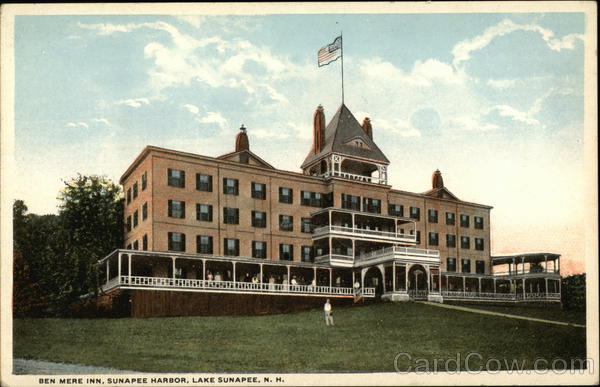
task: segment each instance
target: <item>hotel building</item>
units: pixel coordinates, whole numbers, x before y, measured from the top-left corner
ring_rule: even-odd
[[[324,109],[320,105],[313,115],[313,144],[298,172],[279,170],[251,151],[248,134],[243,125],[235,139],[235,150],[216,158],[150,146],[146,147],[126,170],[120,180],[125,192],[125,245],[99,262],[102,294],[126,297],[132,315],[220,314],[211,306],[218,297],[223,313],[250,312],[263,313],[317,306],[327,297],[337,302],[376,299],[399,301],[422,299],[439,302],[451,300],[489,302],[560,302],[560,256],[552,253],[533,253],[492,257],[490,251],[490,206],[461,200],[446,187],[440,171],[432,172],[431,189],[421,194],[394,189],[388,183],[389,160],[375,143],[370,119],[365,117],[361,125],[343,103],[326,126]]]

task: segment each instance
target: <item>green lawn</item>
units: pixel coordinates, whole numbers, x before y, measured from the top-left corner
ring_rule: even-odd
[[[480,305],[464,303],[457,303],[453,305],[458,305],[475,309],[479,309],[496,312],[545,319],[571,323],[584,324],[586,323],[586,316],[585,311],[575,310],[563,310],[558,307],[547,307],[511,305],[506,306],[494,305]]]
[[[248,317],[200,317],[125,319],[18,319],[14,321],[14,356],[18,357],[153,372],[277,371],[394,371],[394,357],[401,352],[410,353],[413,358],[437,359],[462,358],[472,351],[478,351],[484,359],[491,358],[524,361],[530,366],[536,358],[559,359],[585,358],[585,330],[581,328],[560,326],[452,310],[416,303],[384,303],[367,306],[335,309],[336,327],[325,327],[320,310],[292,314]],[[414,363],[403,357],[400,365],[405,369]]]

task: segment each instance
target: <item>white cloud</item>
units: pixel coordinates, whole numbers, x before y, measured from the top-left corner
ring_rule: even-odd
[[[85,128],[89,128],[89,125],[87,123],[83,122],[78,122],[77,125]]]
[[[68,127],[77,127],[77,124],[73,122],[70,122],[65,125]]]
[[[487,81],[487,85],[497,89],[504,90],[509,88],[515,85],[516,81],[515,80],[507,79],[500,79],[496,80],[494,79],[490,79]]]
[[[194,114],[198,114],[200,110],[199,109],[197,106],[190,104],[184,104],[183,107],[191,113]]]
[[[200,117],[195,120],[201,123],[211,124],[213,123],[218,125],[221,129],[225,129],[227,126],[227,120],[218,112],[207,112],[207,113],[204,117]]]
[[[373,131],[379,130],[386,131],[393,134],[398,135],[402,137],[417,137],[421,136],[421,132],[417,129],[412,126],[408,121],[396,118],[389,120],[381,118],[371,118],[371,123],[373,127]]]
[[[110,122],[105,118],[95,118],[91,120],[91,121],[95,123],[102,123],[106,125],[107,126],[112,126]]]
[[[205,16],[197,15],[181,15],[176,18],[187,23],[195,27],[196,28],[198,28],[205,22],[206,18]]]
[[[513,107],[506,105],[497,105],[489,109],[488,113],[497,112],[501,116],[510,118],[515,121],[525,123],[529,125],[538,125],[541,123],[536,119],[532,118],[529,113],[520,111]]]
[[[526,31],[537,32],[546,43],[551,50],[558,51],[565,49],[574,49],[576,41],[583,40],[583,35],[579,34],[571,34],[567,35],[562,38],[554,38],[554,32],[535,24],[517,24],[507,18],[497,24],[486,29],[482,34],[470,39],[464,40],[456,44],[452,50],[453,57],[453,64],[457,69],[461,63],[469,60],[471,56],[471,52],[483,49],[490,44],[493,39],[509,34],[516,31]]]
[[[65,125],[68,127],[74,128],[77,127],[89,128],[89,126],[87,123],[83,122],[70,122]]]
[[[444,129],[450,131],[490,131],[500,129],[497,125],[481,122],[477,116],[461,115],[461,116],[450,118],[446,123]]]
[[[132,99],[127,99],[119,100],[114,102],[115,105],[124,105],[129,106],[134,108],[138,108],[142,106],[143,105],[148,105],[150,102],[149,98],[136,98]]]

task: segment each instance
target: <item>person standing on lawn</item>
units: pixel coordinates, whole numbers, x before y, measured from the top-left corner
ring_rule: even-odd
[[[332,315],[332,306],[329,299],[327,299],[325,304],[324,305],[324,314],[326,326],[330,326],[328,325],[334,326],[334,323]]]

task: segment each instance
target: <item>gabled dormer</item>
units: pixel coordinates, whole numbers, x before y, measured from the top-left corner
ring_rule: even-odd
[[[218,159],[237,162],[244,164],[246,164],[275,169],[274,167],[250,151],[249,139],[244,124],[240,128],[240,132],[236,135],[235,142],[235,151],[219,156]]]
[[[325,117],[323,107],[319,106],[315,112],[313,119],[313,146],[301,167],[305,174],[319,176],[326,178],[341,178],[374,183],[387,184],[387,168],[389,161],[373,140],[373,134],[370,119],[365,117],[362,127],[346,106],[343,103],[325,128]]]
[[[446,188],[445,188],[442,176],[440,171],[436,170],[432,176],[432,189],[428,191],[423,193],[423,195],[438,198],[460,201],[457,197]]]

